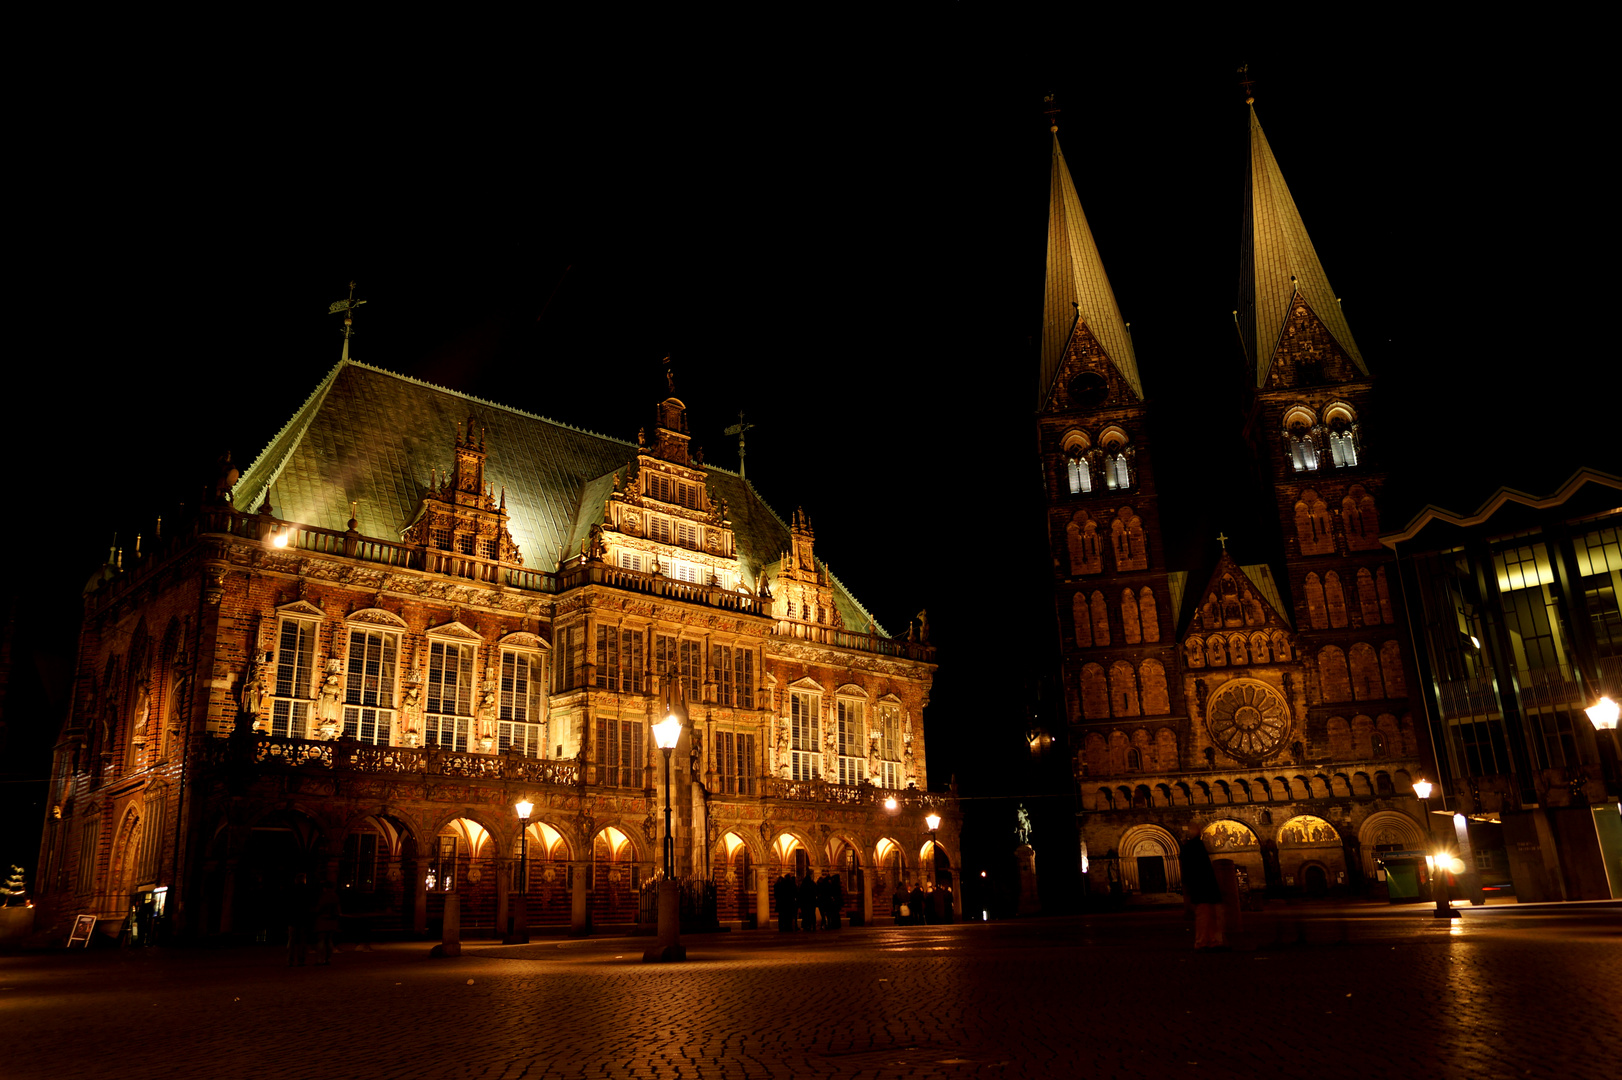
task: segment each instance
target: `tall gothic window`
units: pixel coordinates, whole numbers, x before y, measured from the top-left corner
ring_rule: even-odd
[[[503,650],[502,657],[497,745],[500,750],[516,750],[527,757],[539,757],[544,755],[540,723],[543,712],[541,696],[541,657],[529,653]]]
[[[790,751],[791,779],[798,781],[820,779],[820,739],[816,696],[807,692],[793,691],[790,695],[790,720],[791,746]]]
[[[386,745],[390,744],[394,710],[395,676],[399,636],[394,631],[351,629],[343,722],[343,735],[363,742]]]
[[[283,618],[280,626],[273,693],[271,726],[272,734],[302,738],[308,737],[308,721],[316,635],[319,624],[313,620]]]
[[[884,787],[894,789],[902,786],[902,736],[899,710],[894,705],[880,705],[878,709],[879,752],[881,775],[873,778]]]
[[[866,738],[863,703],[840,699],[836,701],[837,723],[838,783],[845,785],[859,784],[865,777],[865,759],[863,755]]]
[[[430,645],[424,738],[446,749],[466,752],[473,711],[474,647],[471,643],[434,641]]]

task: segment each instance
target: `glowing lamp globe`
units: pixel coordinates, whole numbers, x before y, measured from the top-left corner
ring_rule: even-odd
[[[663,750],[671,750],[675,748],[679,740],[682,725],[680,719],[671,713],[661,722],[653,726],[653,731],[657,747]]]
[[[515,804],[515,809],[520,820],[527,821],[533,810],[533,804],[527,800],[521,800]]]
[[[935,831],[938,829],[941,819],[939,815],[933,813],[926,816],[925,821],[930,831]]]
[[[1594,727],[1598,730],[1615,730],[1618,726],[1619,712],[1622,712],[1622,707],[1608,696],[1602,696],[1595,705],[1588,707],[1585,711]]]
[[[1422,800],[1428,799],[1433,789],[1433,785],[1429,781],[1421,779],[1413,783],[1413,789],[1416,796]]]

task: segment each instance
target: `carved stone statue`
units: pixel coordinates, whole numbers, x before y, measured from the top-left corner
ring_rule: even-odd
[[[243,715],[251,718],[250,723],[256,722],[262,710],[270,659],[270,653],[256,653],[250,663],[239,693],[239,711]]]
[[[416,747],[420,739],[420,717],[421,685],[414,679],[406,684],[402,702],[402,719],[405,744],[410,747]]]
[[[327,739],[336,738],[343,728],[341,723],[343,690],[341,677],[342,663],[338,658],[332,658],[327,661],[321,685],[317,694],[316,713],[321,733]]]
[[[928,644],[929,640],[929,623],[926,609],[920,611],[916,616],[919,626],[919,640],[921,644]]]
[[[146,741],[151,705],[151,694],[149,681],[143,678],[138,681],[135,707],[133,713],[133,723],[132,742],[137,746],[142,746]]]

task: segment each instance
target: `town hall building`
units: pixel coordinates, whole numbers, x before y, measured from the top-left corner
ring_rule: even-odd
[[[950,881],[959,859],[956,799],[929,790],[924,722],[936,663],[924,627],[892,638],[816,554],[813,519],[800,509],[781,517],[740,474],[702,463],[691,449],[687,407],[671,386],[633,442],[599,435],[349,360],[346,354],[254,462],[240,473],[226,458],[207,503],[130,557],[114,551],[86,588],[74,700],[56,747],[41,853],[36,929],[65,937],[76,915],[96,915],[105,931],[276,940],[296,877],[337,883],[345,916],[380,931],[431,933],[455,893],[464,933],[508,933],[519,895],[531,926],[584,928],[646,921],[645,885],[663,873],[665,766],[672,761],[675,877],[713,888],[714,919],[733,926],[767,925],[775,908],[771,884],[784,874],[840,877],[852,919],[888,916],[895,890]],[[673,712],[684,721],[678,747],[666,758],[650,728]]]

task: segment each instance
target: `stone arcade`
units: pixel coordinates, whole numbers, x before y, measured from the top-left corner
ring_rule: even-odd
[[[170,933],[191,937],[277,935],[282,897],[297,871],[339,882],[345,912],[380,930],[426,933],[455,892],[465,931],[506,932],[513,895],[525,891],[530,926],[631,924],[645,884],[657,874],[662,841],[663,765],[648,728],[679,700],[690,718],[674,756],[677,877],[714,882],[718,919],[738,925],[771,920],[771,880],[786,871],[842,874],[853,918],[888,915],[890,893],[933,864],[947,878],[958,857],[959,816],[952,796],[928,792],[923,721],[935,667],[928,641],[889,637],[815,554],[812,522],[800,511],[786,524],[739,475],[694,460],[684,403],[672,394],[656,405],[652,437],[625,443],[353,362],[344,358],[245,473],[224,464],[211,501],[129,563],[114,554],[87,587],[74,705],[57,744],[41,861],[38,930],[64,936],[74,914],[95,914],[114,930],[130,911],[162,907]],[[929,811],[942,814],[938,858],[923,821]],[[535,803],[523,846],[515,802]],[[528,847],[528,881],[517,880],[520,847]]]

